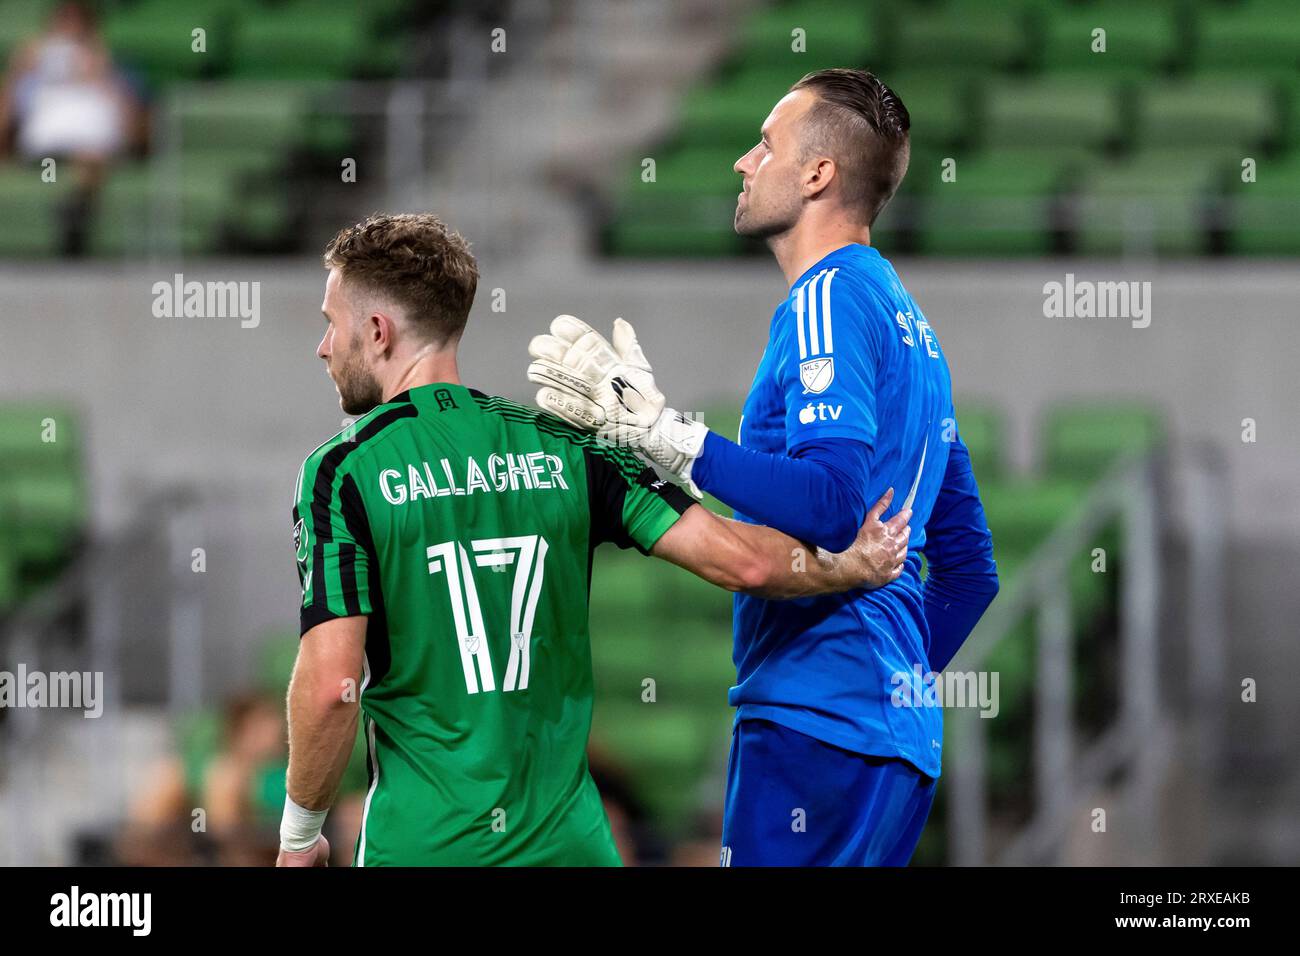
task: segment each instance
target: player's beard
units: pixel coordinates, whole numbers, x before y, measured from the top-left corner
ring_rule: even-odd
[[[752,187],[744,200],[738,200],[734,223],[734,231],[741,236],[765,239],[787,232],[797,223],[800,211],[800,205],[797,193],[792,189],[785,195],[774,197],[775,202],[761,202],[756,200],[756,192]]]
[[[350,345],[347,355],[339,364],[332,375],[340,396],[340,405],[343,412],[350,415],[365,414],[383,401],[382,389],[378,381],[365,364],[360,346],[360,336],[357,336]]]

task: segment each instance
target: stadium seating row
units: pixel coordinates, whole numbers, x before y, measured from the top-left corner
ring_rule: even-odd
[[[409,0],[381,0],[360,5],[347,0],[205,0],[179,5],[166,0],[135,0],[109,6],[102,15],[103,33],[117,63],[135,88],[155,105],[168,104],[178,118],[159,108],[153,116],[154,150],[169,157],[163,164],[128,160],[112,168],[94,210],[87,252],[97,256],[140,256],[155,250],[160,236],[178,233],[182,253],[288,251],[300,245],[300,222],[314,201],[309,178],[316,172],[338,182],[342,157],[357,155],[357,128],[353,118],[330,108],[338,81],[393,76],[406,58],[412,23],[435,15],[443,4],[412,5]],[[15,162],[0,168],[0,220],[24,224],[0,235],[0,257],[47,257],[60,254],[61,214],[74,184],[63,173],[50,183],[36,164]],[[5,62],[20,43],[38,33],[52,4],[47,0],[0,0],[0,62]],[[191,30],[203,28],[206,53],[193,51]]]
[[[412,5],[406,0],[369,0],[364,5],[345,0],[192,0],[180,5],[167,0],[135,0],[104,6],[101,18],[103,32],[110,49],[135,77],[155,92],[178,80],[213,78],[339,79],[360,76],[386,76],[395,71],[403,54],[406,33],[396,29]],[[49,0],[5,0],[0,5],[0,60],[6,59],[16,45],[39,32],[54,4]],[[203,30],[201,49],[196,48],[195,29]]]
[[[1170,0],[1149,4],[1020,0],[990,8],[972,0],[925,0],[873,5],[797,0],[769,6],[750,17],[720,74],[686,93],[670,138],[648,152],[658,164],[654,182],[643,182],[639,156],[615,185],[602,242],[607,252],[620,256],[711,257],[753,251],[730,227],[739,178],[731,164],[755,142],[762,119],[795,78],[827,66],[864,66],[878,72],[906,103],[913,118],[911,170],[873,242],[896,251],[943,255],[1116,254],[1134,249],[1169,254],[1292,254],[1300,245],[1300,21],[1286,0]],[[1106,52],[1094,52],[1091,34],[1106,29]],[[791,51],[801,29],[806,50]]]

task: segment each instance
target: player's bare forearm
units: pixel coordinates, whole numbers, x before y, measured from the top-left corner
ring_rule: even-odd
[[[361,672],[367,617],[361,616],[329,620],[313,628],[303,636],[288,693],[289,761],[287,776],[287,794],[297,805],[310,810],[325,810],[332,804],[355,742],[359,712],[359,677]]]
[[[688,509],[673,527],[661,537],[651,552],[721,587],[769,599],[786,599],[838,592],[860,587],[879,587],[897,577],[906,554],[908,512],[902,512],[888,523],[878,521],[888,498],[870,514],[853,546],[841,554],[832,554],[771,528],[722,518],[697,505]]]
[[[757,586],[746,588],[746,593],[769,599],[790,599],[847,590],[862,583],[853,575],[845,558],[766,526],[750,524],[718,516],[731,532],[740,536],[759,555],[765,570]]]
[[[853,545],[844,552],[834,553],[794,538],[772,528],[721,518],[736,533],[750,539],[751,546],[763,555],[766,572],[759,586],[746,589],[746,593],[769,599],[789,599],[841,592],[852,589],[881,587],[898,577],[906,554],[907,527],[905,514],[895,532],[887,526],[870,518],[862,527]]]

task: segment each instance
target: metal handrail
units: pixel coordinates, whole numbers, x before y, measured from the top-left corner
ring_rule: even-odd
[[[1137,769],[1134,791],[1139,815],[1138,829],[1150,833],[1154,809],[1153,761],[1146,760],[1159,720],[1156,657],[1156,617],[1159,595],[1154,455],[1125,455],[1089,489],[1079,509],[1057,527],[987,613],[948,670],[980,669],[1023,616],[1038,611],[1036,633],[1037,665],[1034,726],[1035,814],[996,859],[1004,863],[1046,860],[1059,840],[1076,794],[1131,761]],[[1072,646],[1068,567],[1102,527],[1119,517],[1124,528],[1126,560],[1121,564],[1120,715],[1089,748],[1078,754],[1071,690]],[[989,863],[984,728],[976,711],[954,710],[950,773],[949,838],[952,860],[961,866]]]

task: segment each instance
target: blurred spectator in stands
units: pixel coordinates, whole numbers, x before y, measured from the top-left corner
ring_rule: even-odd
[[[96,197],[111,161],[127,149],[142,148],[147,137],[147,117],[142,100],[121,69],[116,66],[102,37],[93,10],[83,2],[62,2],[53,10],[44,33],[22,45],[11,59],[0,92],[0,147],[32,162],[50,158],[71,164],[74,186],[70,198],[60,211],[63,252],[70,256],[83,254]]]
[[[227,705],[223,749],[213,759],[204,776],[201,804],[206,810],[209,834],[218,845],[221,863],[225,865],[258,865],[274,861],[279,842],[278,827],[284,804],[287,757],[287,728],[282,704],[258,693],[233,698]]]
[[[132,797],[125,826],[112,842],[112,850],[107,859],[99,855],[102,851],[95,849],[88,854],[84,846],[75,862],[79,865],[174,866],[199,865],[208,861],[210,848],[203,833],[195,831],[193,811],[197,806],[197,794],[188,784],[184,763],[178,756],[168,755],[143,775],[143,783]],[[90,845],[94,842],[84,838],[83,844]]]
[[[288,736],[281,704],[275,699],[255,692],[233,696],[226,704],[218,746],[204,745],[201,734],[193,734],[196,740],[178,740],[180,753],[166,757],[152,769],[130,807],[127,824],[116,843],[116,856],[124,865],[190,865],[208,863],[227,865],[270,865],[278,849],[278,825],[283,805]]]

